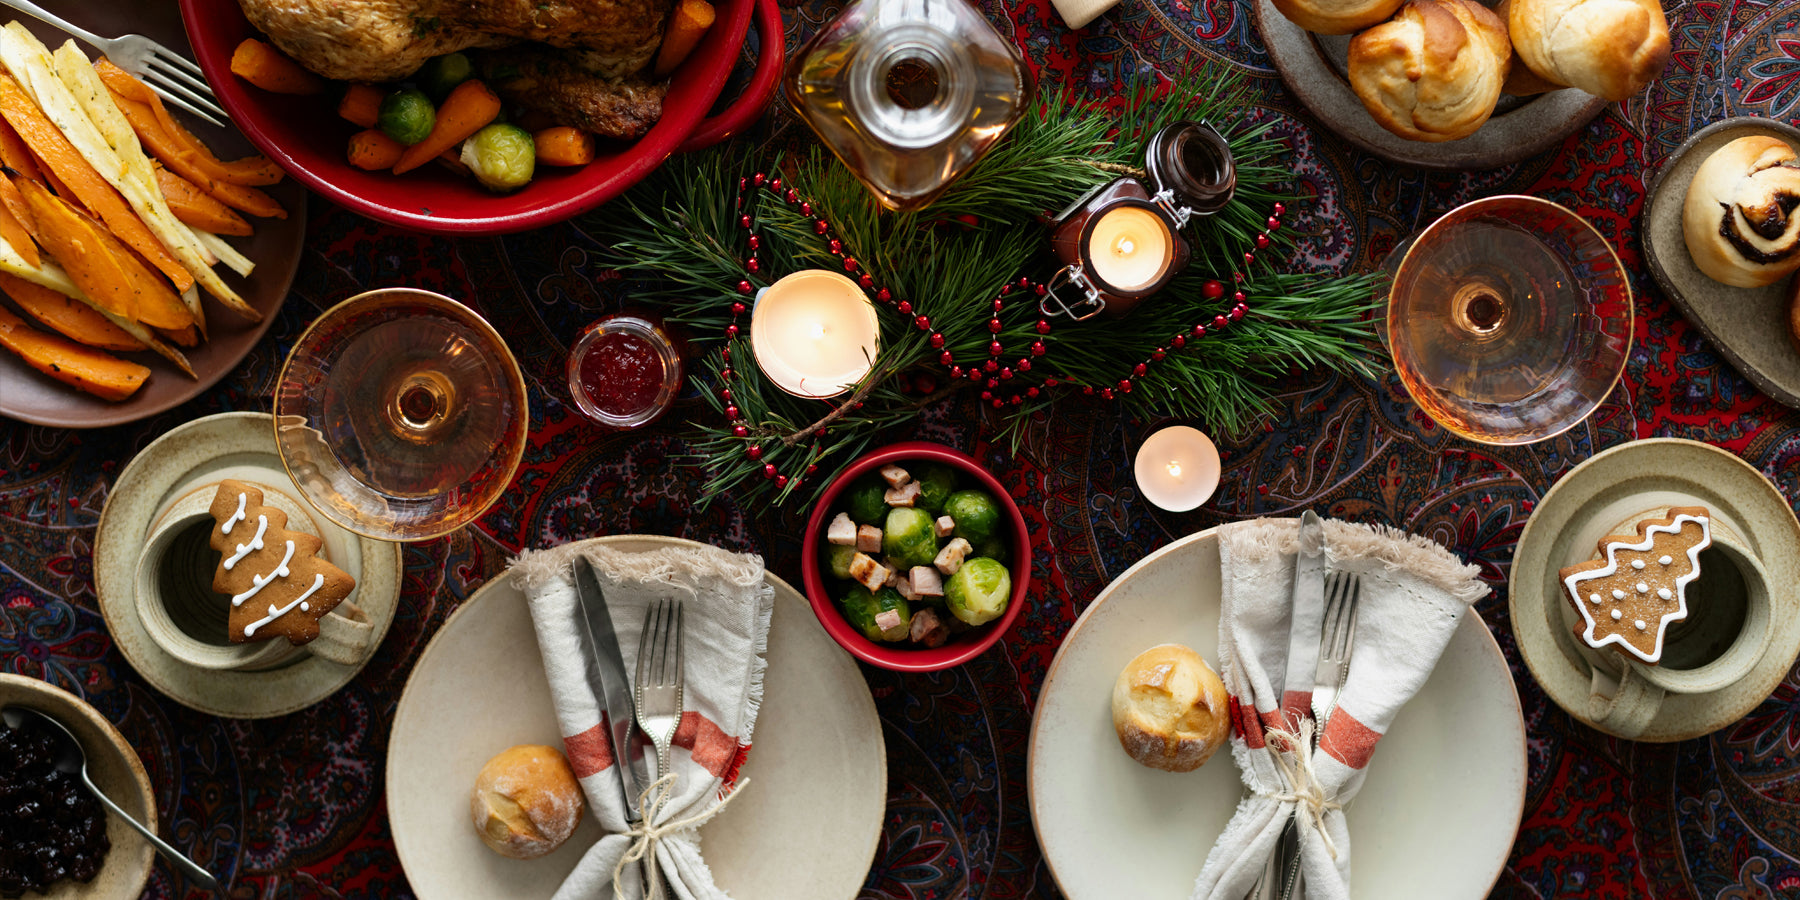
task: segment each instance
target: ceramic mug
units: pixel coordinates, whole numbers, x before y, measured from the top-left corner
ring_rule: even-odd
[[[234,644],[229,638],[227,622],[232,600],[210,588],[220,555],[209,546],[210,532],[217,524],[210,511],[218,486],[208,483],[172,503],[152,524],[135,569],[135,601],[146,632],[161,649],[186,664],[209,670],[264,670],[286,665],[310,655],[343,665],[360,665],[373,649],[373,624],[347,599],[319,620],[319,637],[298,647],[280,638]],[[259,484],[265,503],[287,514],[290,529],[318,533],[318,525],[300,504],[280,491]]]
[[[1628,738],[1641,734],[1657,716],[1668,693],[1701,694],[1722,690],[1752,672],[1768,648],[1773,632],[1771,596],[1764,568],[1745,540],[1715,517],[1710,521],[1711,546],[1700,553],[1700,575],[1686,587],[1688,618],[1671,624],[1665,634],[1662,664],[1651,666],[1617,652],[1588,653],[1597,659],[1592,671],[1588,718],[1608,733]],[[1608,533],[1616,535],[1635,535],[1639,521],[1667,518],[1667,507],[1634,515]]]

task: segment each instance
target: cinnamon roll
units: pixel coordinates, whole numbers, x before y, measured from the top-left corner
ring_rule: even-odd
[[[1492,114],[1512,58],[1505,24],[1490,9],[1469,0],[1408,0],[1393,19],[1357,35],[1349,45],[1348,74],[1351,87],[1375,121],[1393,133],[1410,140],[1438,142],[1466,137],[1479,129]]]
[[[1800,203],[1800,157],[1785,141],[1765,134],[1739,138],[1718,149],[1699,166],[1687,191],[1682,215],[1684,239],[1697,268],[1713,279],[1736,287],[1760,287],[1777,281],[1800,267],[1800,219],[1793,214]]]

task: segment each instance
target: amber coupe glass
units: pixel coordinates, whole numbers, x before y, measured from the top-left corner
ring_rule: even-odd
[[[321,315],[298,339],[277,380],[273,409],[276,444],[287,471],[304,497],[337,525],[372,538],[399,541],[421,540],[451,532],[481,516],[507,488],[522,456],[529,419],[525,388],[517,363],[501,338],[479,314],[450,298],[418,289],[382,289],[351,297]]]
[[[1527,196],[1496,196],[1457,207],[1395,250],[1384,265],[1391,277],[1384,336],[1403,386],[1426,413],[1456,435],[1487,444],[1524,444],[1550,438],[1576,425],[1604,400],[1621,376],[1633,334],[1632,291],[1622,266],[1608,242],[1582,217],[1556,203]]]

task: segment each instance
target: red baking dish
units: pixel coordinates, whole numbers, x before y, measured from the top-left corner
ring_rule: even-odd
[[[614,197],[649,174],[673,152],[694,150],[722,139],[756,118],[767,104],[783,65],[783,32],[777,0],[718,0],[716,21],[672,78],[661,118],[643,138],[603,154],[584,168],[563,170],[540,167],[532,183],[516,193],[496,196],[472,180],[431,164],[402,176],[356,169],[345,160],[345,144],[357,128],[337,117],[333,103],[325,98],[273,95],[248,84],[230,72],[230,57],[242,39],[256,35],[235,0],[180,0],[182,17],[198,63],[236,126],[261,150],[301,182],[336,203],[377,220],[418,231],[457,235],[505,233],[549,225],[586,211]],[[706,118],[733,68],[753,15],[762,38],[757,70],[742,96],[718,116]]]

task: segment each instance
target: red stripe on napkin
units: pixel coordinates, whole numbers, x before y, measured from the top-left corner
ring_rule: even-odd
[[[1282,710],[1290,716],[1292,721],[1297,723],[1308,717],[1310,709],[1312,696],[1311,692],[1289,691],[1283,693]]]
[[[1352,769],[1364,769],[1371,757],[1381,734],[1369,728],[1339,707],[1330,715],[1324,734],[1320,740],[1320,748]]]
[[[1245,706],[1234,696],[1229,698],[1229,715],[1233,724],[1250,749],[1260,749],[1264,747],[1264,741],[1262,724],[1253,707]]]
[[[688,748],[694,761],[716,777],[721,777],[732,768],[732,763],[738,752],[738,744],[735,737],[726,733],[715,724],[698,713],[690,711],[684,712],[674,738],[674,745]]]
[[[604,770],[614,763],[603,714],[602,721],[591,728],[578,734],[564,738],[565,749],[574,773],[579,780]]]

